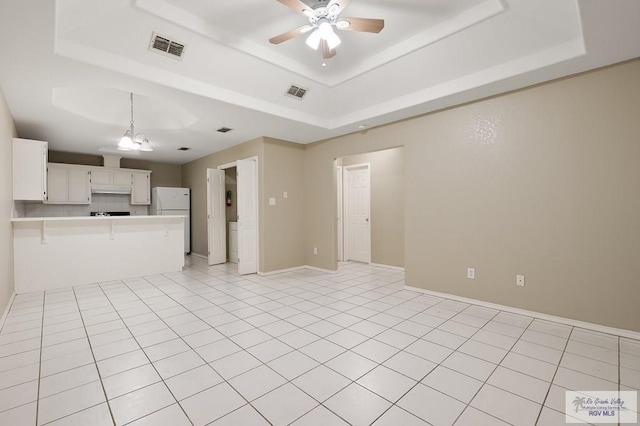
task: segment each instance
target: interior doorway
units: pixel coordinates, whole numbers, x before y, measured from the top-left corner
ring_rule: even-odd
[[[404,230],[405,190],[404,167],[404,147],[397,147],[383,150],[357,154],[336,158],[334,162],[336,174],[336,221],[337,261],[346,261],[350,260],[399,269],[404,267]]]
[[[343,205],[343,261],[348,260],[371,263],[371,232],[370,209],[370,165],[366,163],[342,167]]]
[[[238,271],[239,275],[258,273],[258,205],[257,156],[252,158],[240,160],[220,166],[216,169],[207,169],[207,182],[208,264],[212,265],[224,263],[228,261],[235,261],[238,265]]]

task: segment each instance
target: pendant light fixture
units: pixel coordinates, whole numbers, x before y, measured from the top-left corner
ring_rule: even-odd
[[[130,129],[126,130],[126,131],[118,144],[118,150],[125,151],[140,151],[149,152],[154,151],[144,133],[135,133],[134,124],[134,114],[133,93],[130,94],[131,113]]]

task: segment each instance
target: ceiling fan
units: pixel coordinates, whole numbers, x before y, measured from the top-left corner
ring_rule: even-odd
[[[384,27],[384,20],[380,19],[356,18],[339,18],[339,14],[348,4],[350,0],[319,0],[314,6],[309,6],[300,0],[276,0],[284,5],[308,18],[309,24],[273,37],[269,41],[273,44],[279,44],[302,34],[311,32],[305,43],[316,51],[321,45],[324,59],[332,58],[336,53],[335,48],[342,42],[337,34],[333,31],[333,27],[342,30],[375,33],[379,33]]]

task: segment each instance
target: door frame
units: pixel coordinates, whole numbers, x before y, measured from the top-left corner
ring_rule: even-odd
[[[260,263],[260,207],[259,202],[260,198],[259,175],[259,156],[252,156],[250,157],[237,159],[239,160],[254,161],[256,174],[255,188],[256,188],[255,194],[256,216],[256,233],[255,237],[256,243],[256,273],[260,273],[259,267]],[[225,170],[230,168],[237,167],[237,161],[234,161],[217,166],[217,169],[221,170]],[[239,253],[241,242],[239,238],[238,243]],[[240,185],[238,184],[237,192],[240,193]],[[238,194],[235,199],[239,199]]]
[[[342,207],[343,205],[342,213],[343,233],[342,231],[343,260],[349,260],[349,228],[348,224],[349,206],[349,198],[348,177],[350,170],[357,169],[366,168],[368,172],[369,180],[368,184],[369,194],[368,198],[369,202],[368,211],[369,209],[368,230],[368,239],[369,243],[368,256],[366,263],[371,264],[372,253],[371,234],[372,227],[371,214],[371,164],[368,162],[345,166],[341,166],[343,174],[342,179]]]

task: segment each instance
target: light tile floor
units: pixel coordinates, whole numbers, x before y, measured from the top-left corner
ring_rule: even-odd
[[[204,261],[191,257],[184,272],[16,296],[0,335],[0,424],[5,425],[251,425],[508,425],[564,425],[564,390],[640,390],[640,342],[403,290],[404,273],[353,263],[343,264],[335,274],[306,270],[269,276],[238,276],[233,265],[208,267]]]

